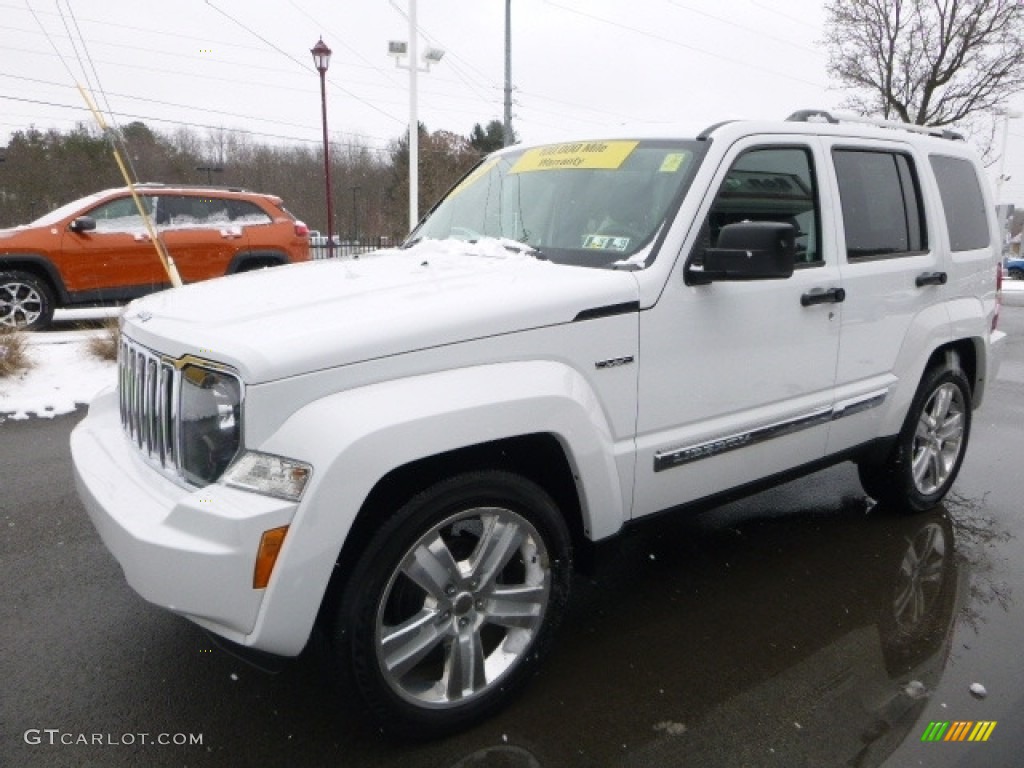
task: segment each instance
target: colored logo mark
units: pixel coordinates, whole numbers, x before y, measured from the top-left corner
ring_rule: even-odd
[[[997,721],[931,721],[920,739],[924,742],[953,741],[961,742],[965,741],[982,742],[988,740],[997,724]]]

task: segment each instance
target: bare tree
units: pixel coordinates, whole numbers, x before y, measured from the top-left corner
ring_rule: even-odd
[[[826,44],[830,51],[829,74],[852,92],[846,105],[863,114],[876,114],[917,124],[937,126],[971,122],[971,117],[988,116],[1000,110],[1009,97],[1024,88],[1024,5],[1020,0],[833,0],[826,5]]]

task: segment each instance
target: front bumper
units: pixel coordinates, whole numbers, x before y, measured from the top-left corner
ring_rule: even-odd
[[[128,583],[146,600],[193,620],[207,629],[245,646],[259,643],[252,635],[264,601],[265,591],[252,588],[255,559],[263,531],[291,524],[297,504],[215,484],[201,489],[184,489],[159,473],[138,455],[121,429],[115,392],[104,393],[92,403],[88,415],[71,434],[71,450],[78,493],[103,541],[123,569]]]

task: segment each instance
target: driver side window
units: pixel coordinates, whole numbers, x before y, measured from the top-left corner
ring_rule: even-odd
[[[796,266],[822,264],[820,240],[820,217],[817,187],[810,150],[799,147],[754,148],[741,154],[730,169],[718,192],[702,228],[695,258],[697,262],[704,248],[716,247],[721,230],[725,225],[746,221],[768,221],[790,224],[795,228]]]

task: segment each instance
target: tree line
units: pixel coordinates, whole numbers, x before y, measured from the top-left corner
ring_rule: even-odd
[[[25,224],[63,204],[100,190],[125,185],[111,150],[116,142],[137,182],[239,187],[280,196],[289,210],[312,229],[327,230],[323,146],[306,145],[276,145],[254,141],[249,134],[225,129],[204,133],[185,127],[166,133],[154,130],[142,122],[124,124],[115,135],[81,123],[69,131],[26,129],[14,132],[0,156],[0,228]],[[332,141],[330,152],[334,222],[333,231],[343,238],[374,241],[381,236],[400,241],[408,232],[408,183],[409,151],[407,134],[391,141],[386,149],[374,149],[357,140]],[[502,122],[494,120],[485,126],[475,125],[468,137],[419,125],[419,209],[424,212],[486,153],[503,146]]]

